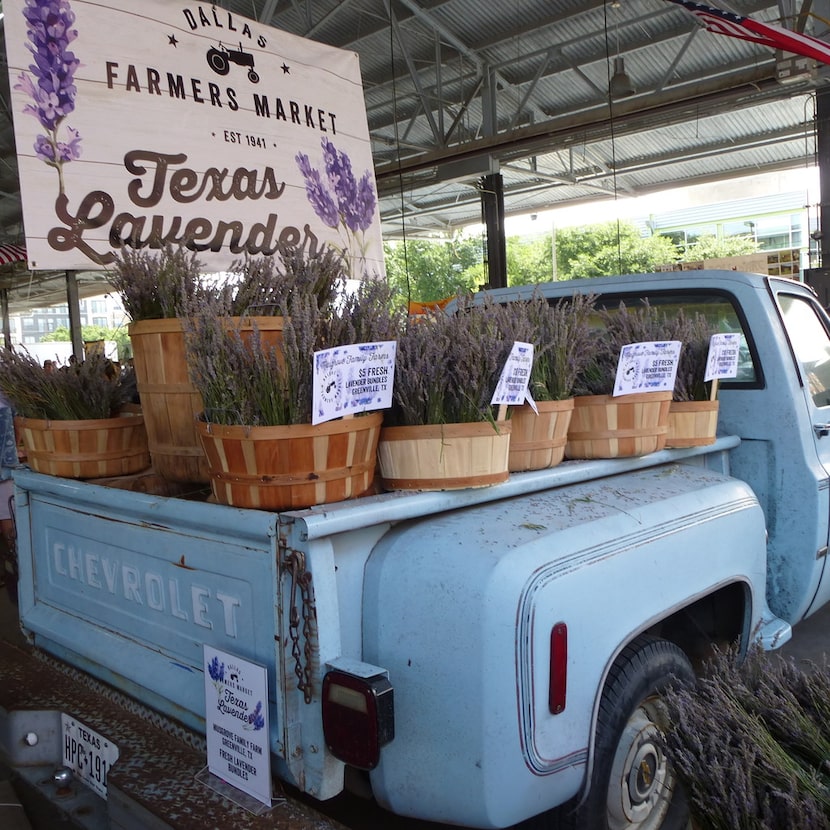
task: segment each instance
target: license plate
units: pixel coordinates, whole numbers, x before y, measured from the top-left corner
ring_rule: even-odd
[[[63,764],[74,771],[76,777],[83,782],[104,799],[107,797],[107,774],[114,763],[118,760],[119,754],[118,747],[103,736],[66,714],[61,715],[63,743]]]

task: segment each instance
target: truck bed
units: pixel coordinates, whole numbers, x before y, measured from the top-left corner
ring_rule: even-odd
[[[360,620],[349,624],[358,635],[343,630],[337,613],[344,591],[358,594],[366,556],[390,527],[401,523],[663,465],[690,464],[728,475],[729,452],[739,444],[738,438],[722,437],[709,447],[665,450],[638,458],[565,462],[549,470],[512,474],[505,483],[489,487],[442,492],[394,492],[279,514],[138,492],[43,475],[23,469],[15,473],[20,568],[19,603],[22,631],[39,649],[131,699],[202,741],[205,731],[203,649],[205,644],[266,667],[269,687],[270,741],[273,775],[317,797],[328,798],[338,792],[332,777],[314,766],[317,759],[306,754],[301,768],[296,751],[312,739],[297,731],[305,711],[296,673],[303,666],[319,676],[324,655],[360,656]],[[295,555],[307,556],[317,599],[315,624],[325,641],[298,659],[290,642],[291,574],[286,561]],[[318,793],[308,781],[327,780],[332,789]],[[115,766],[112,779],[116,793],[122,779]],[[78,717],[78,707],[70,700],[62,704]],[[112,733],[105,722],[99,731]]]
[[[307,541],[531,493],[578,482],[679,461],[699,464],[727,473],[728,452],[740,442],[725,436],[709,447],[665,450],[638,458],[565,462],[550,470],[513,474],[507,482],[492,487],[441,492],[394,492],[282,514],[234,508],[128,491],[34,473],[25,469],[16,473],[21,625],[34,644],[129,694],[141,689],[141,698],[154,708],[195,730],[203,728],[203,714],[193,712],[189,702],[202,684],[201,651],[203,641],[272,668],[274,664],[275,601],[277,581],[277,539],[280,523],[300,522]],[[36,561],[33,551],[49,551],[48,561]],[[106,652],[106,668],[97,658]]]

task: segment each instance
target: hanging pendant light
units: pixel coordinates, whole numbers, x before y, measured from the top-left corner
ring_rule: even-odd
[[[613,67],[614,71],[610,81],[610,93],[612,97],[617,98],[633,95],[636,91],[630,78],[625,70],[623,57],[618,56],[614,58]]]

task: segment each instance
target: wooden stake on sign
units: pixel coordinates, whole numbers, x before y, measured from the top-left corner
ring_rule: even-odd
[[[507,411],[507,404],[500,404],[497,411],[497,421],[502,421],[506,419]]]
[[[712,401],[716,400],[719,380],[718,378],[714,378],[711,383],[710,398]]]

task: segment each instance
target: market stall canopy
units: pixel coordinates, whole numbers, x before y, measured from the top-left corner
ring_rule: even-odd
[[[215,22],[215,34],[229,39],[228,16],[255,17],[260,23],[359,54],[384,237],[434,235],[480,221],[483,178],[495,171],[503,176],[506,213],[530,213],[598,199],[616,199],[663,190],[675,185],[717,181],[758,172],[802,168],[815,163],[815,94],[827,85],[826,64],[759,43],[709,32],[682,4],[657,0],[533,2],[482,4],[476,0],[355,0],[345,3],[323,0],[286,4],[272,0],[230,0],[221,4],[197,6]],[[0,73],[0,243],[19,244],[24,240],[6,71]],[[732,5],[743,16],[827,41],[830,2],[777,3],[766,0],[746,0]],[[31,274],[17,262],[12,276],[0,272],[0,285],[13,285],[15,295],[42,304],[64,301],[64,272]],[[102,288],[102,276],[81,282],[81,291]]]
[[[4,244],[0,246],[0,266],[10,264],[16,262],[26,262],[26,251],[25,246],[8,244]]]

